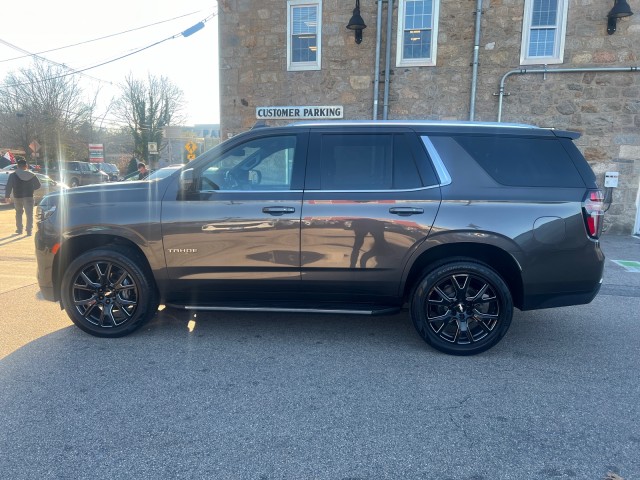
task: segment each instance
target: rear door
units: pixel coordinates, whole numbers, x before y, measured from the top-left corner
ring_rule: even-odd
[[[251,298],[268,296],[270,291],[283,290],[283,284],[293,289],[300,287],[300,220],[302,200],[302,188],[307,146],[307,134],[271,133],[266,129],[264,133],[231,146],[206,162],[199,162],[194,171],[196,191],[182,199],[169,195],[163,202],[162,222],[165,257],[174,301],[196,301],[201,305],[221,300],[244,299],[245,306],[251,302]]]
[[[310,138],[309,157],[302,210],[301,239],[301,263],[303,289],[312,292],[330,292],[334,295],[343,295],[356,301],[380,300],[385,297],[398,295],[403,270],[411,253],[428,236],[440,204],[441,197],[437,177],[415,133],[407,129],[391,128],[385,130],[362,127],[348,132],[334,130],[314,130]]]

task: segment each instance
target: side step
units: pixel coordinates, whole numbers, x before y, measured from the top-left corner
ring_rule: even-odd
[[[186,305],[167,303],[166,306],[172,308],[188,310],[211,311],[263,312],[304,313],[350,314],[367,315],[385,315],[398,313],[401,309],[399,306],[377,305],[371,305],[367,304],[359,305],[346,305],[332,304],[307,306],[299,305],[283,306],[285,305],[235,305],[231,304],[209,305]]]

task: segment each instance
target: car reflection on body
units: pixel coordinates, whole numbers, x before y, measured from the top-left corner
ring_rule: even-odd
[[[34,203],[37,205],[44,196],[50,193],[60,191],[68,188],[68,186],[63,183],[55,181],[46,175],[38,173],[34,173],[42,185],[39,189],[34,191]],[[4,171],[0,171],[0,198],[4,198],[7,184],[8,178],[12,171],[6,170]]]
[[[184,166],[183,164],[174,164],[152,171],[142,180],[147,181],[156,180],[164,178],[170,175]],[[137,171],[129,174],[124,177],[123,181],[139,181],[139,174]]]

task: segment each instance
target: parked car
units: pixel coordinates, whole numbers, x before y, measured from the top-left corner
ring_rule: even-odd
[[[154,315],[159,304],[193,310],[250,310],[371,314],[397,312],[406,304],[418,334],[431,346],[448,354],[467,355],[481,352],[497,344],[510,327],[514,307],[526,310],[590,303],[601,287],[604,259],[598,239],[602,229],[603,201],[594,173],[574,143],[580,134],[525,125],[464,122],[341,122],[298,123],[285,127],[255,129],[229,139],[167,177],[155,181],[96,185],[46,197],[39,207],[36,246],[39,285],[44,298],[60,302],[76,326],[95,336],[118,337],[134,331]]]
[[[57,180],[61,181],[71,187],[109,182],[109,176],[100,170],[95,163],[76,161],[69,161],[60,163],[58,168],[49,168],[46,174]]]
[[[48,176],[40,173],[35,173],[41,184],[41,188],[35,191],[34,192],[34,200],[35,204],[38,204],[44,196],[50,193],[60,191],[68,188],[65,184],[55,181]],[[4,171],[0,171],[0,199],[4,199],[9,174],[10,175],[11,171],[2,170]]]
[[[96,163],[99,170],[108,175],[110,181],[114,182],[119,181],[122,177],[118,168],[115,164],[107,163]]]

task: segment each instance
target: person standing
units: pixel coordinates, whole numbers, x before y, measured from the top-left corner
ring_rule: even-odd
[[[15,211],[16,229],[16,234],[22,234],[23,228],[22,216],[24,211],[26,215],[26,233],[29,237],[32,233],[34,200],[33,195],[34,191],[40,188],[41,184],[36,175],[29,171],[26,160],[22,159],[17,161],[17,169],[9,175],[6,186],[5,195],[5,203],[11,203],[11,194],[13,191],[13,199]]]
[[[141,163],[138,163],[138,171],[139,173],[138,180],[142,180],[146,178],[149,174],[150,173],[146,166],[143,162],[139,162]]]

